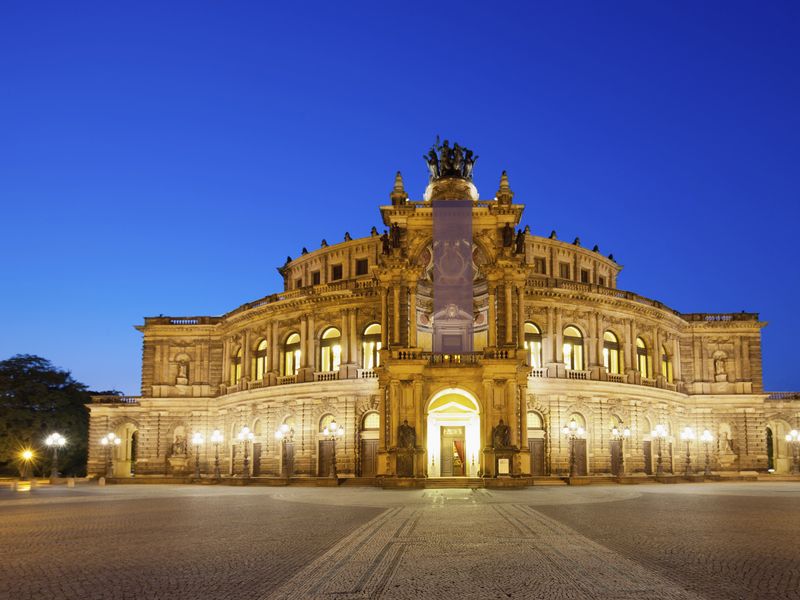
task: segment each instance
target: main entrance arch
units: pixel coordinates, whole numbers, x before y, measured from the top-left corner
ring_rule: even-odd
[[[436,393],[429,402],[427,408],[427,468],[429,477],[449,477],[453,476],[476,477],[481,468],[480,407],[475,397],[467,391],[456,388],[448,388]]]

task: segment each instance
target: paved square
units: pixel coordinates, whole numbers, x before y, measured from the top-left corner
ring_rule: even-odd
[[[388,491],[366,488],[252,488],[200,486],[123,486],[38,489],[28,496],[0,490],[0,598],[421,598],[800,598],[800,485],[791,483],[707,484],[533,488],[512,491],[466,490]]]

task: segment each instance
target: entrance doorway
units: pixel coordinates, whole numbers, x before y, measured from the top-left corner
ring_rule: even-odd
[[[428,405],[427,426],[427,472],[429,477],[476,477],[481,469],[480,416],[479,406],[474,396],[467,391],[455,388],[448,388],[433,396]]]

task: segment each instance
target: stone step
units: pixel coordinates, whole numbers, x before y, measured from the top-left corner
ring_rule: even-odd
[[[441,489],[452,488],[450,489],[469,488],[481,488],[485,487],[483,479],[478,478],[456,477],[442,477],[438,478],[430,478],[425,481],[425,488]]]

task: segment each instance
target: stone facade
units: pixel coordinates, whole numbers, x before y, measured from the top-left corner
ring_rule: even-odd
[[[682,314],[659,302],[616,288],[621,265],[579,244],[518,230],[524,206],[515,203],[505,173],[494,199],[480,200],[473,191],[474,353],[449,355],[431,353],[433,216],[430,198],[438,193],[433,182],[421,202],[408,200],[399,172],[388,205],[379,207],[387,233],[327,245],[283,264],[284,291],[243,305],[220,317],[147,317],[143,325],[142,395],[134,398],[99,397],[91,404],[89,473],[102,474],[112,461],[114,475],[189,475],[195,467],[194,433],[201,433],[205,442],[198,447],[201,473],[212,475],[218,450],[222,475],[237,476],[248,475],[266,477],[286,475],[284,445],[274,434],[285,423],[292,433],[292,476],[330,475],[332,445],[320,431],[332,418],[345,430],[335,443],[335,473],[340,477],[425,477],[442,475],[531,477],[568,473],[573,446],[576,472],[590,474],[620,472],[611,455],[620,451],[624,473],[652,473],[659,454],[664,472],[683,472],[687,445],[679,436],[685,428],[712,433],[712,443],[688,442],[695,469],[702,469],[706,448],[714,471],[791,470],[791,450],[783,437],[800,423],[800,396],[763,392],[760,322],[758,314]],[[585,432],[583,439],[569,441],[561,429],[573,419]],[[112,449],[101,447],[99,439],[114,431],[123,441]],[[404,423],[413,429],[413,444],[400,443],[397,432]],[[610,434],[614,426],[631,432],[620,448]],[[501,418],[509,441],[506,447],[495,442]],[[241,443],[236,436],[245,425],[253,432],[253,442]],[[218,429],[224,440],[216,445],[209,438]],[[667,434],[656,440],[651,434],[660,425]]]

